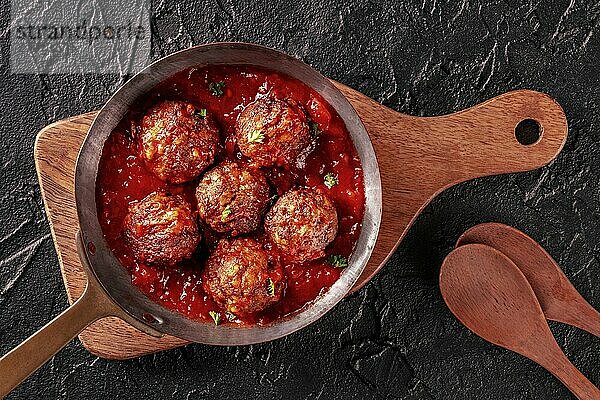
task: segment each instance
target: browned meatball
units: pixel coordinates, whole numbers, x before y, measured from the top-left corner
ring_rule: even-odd
[[[311,189],[291,190],[281,196],[265,217],[265,229],[273,243],[293,260],[303,262],[324,256],[324,248],[336,238],[338,226],[338,220],[336,208],[327,196]]]
[[[207,114],[205,109],[200,109],[189,103],[181,101],[165,101],[153,106],[142,119],[139,130],[140,154],[149,169],[159,178],[164,181],[177,184],[191,180],[197,177],[213,162],[219,146],[219,132],[212,118]]]
[[[162,192],[157,192],[149,195],[140,201],[131,204],[124,221],[124,237],[126,242],[130,247],[136,259],[140,262],[169,266],[173,265],[192,256],[201,238],[194,214],[189,203],[178,195],[170,196]]]
[[[269,200],[269,186],[263,173],[259,170],[246,167],[230,161],[225,161],[205,174],[197,187],[196,194],[199,216],[217,232],[229,232],[234,236],[252,231],[257,229]]]
[[[280,266],[270,268],[267,255],[259,243],[249,238],[239,238],[231,240],[224,239],[219,242],[216,248],[207,261],[203,275],[203,289],[212,296],[215,302],[227,311],[239,316],[256,313],[265,309],[280,300],[285,284]]]
[[[252,160],[255,165],[262,166],[276,165],[281,166],[292,165],[298,161],[302,161],[308,153],[313,141],[305,112],[296,102],[290,99],[286,100],[280,100],[269,97],[262,97],[250,104],[239,114],[236,125],[236,140],[241,152]]]

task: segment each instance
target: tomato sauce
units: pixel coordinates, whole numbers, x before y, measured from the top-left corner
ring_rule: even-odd
[[[138,121],[149,107],[162,100],[183,100],[205,109],[217,122],[221,130],[222,149],[217,158],[217,162],[226,158],[247,162],[237,148],[234,135],[236,119],[240,111],[260,94],[267,94],[279,98],[292,98],[304,107],[312,121],[318,125],[320,131],[314,151],[309,155],[303,168],[293,167],[287,170],[277,167],[263,168],[273,189],[279,196],[294,187],[317,187],[327,193],[337,207],[339,223],[338,236],[326,249],[326,255],[350,256],[361,232],[365,201],[363,173],[359,157],[342,120],[333,108],[316,92],[301,82],[283,74],[248,66],[210,66],[201,68],[190,68],[175,75],[155,87],[134,106],[110,135],[105,143],[99,167],[96,195],[99,220],[107,242],[120,262],[131,274],[132,283],[152,300],[191,319],[213,321],[208,311],[220,312],[225,323],[248,324],[266,324],[304,307],[329,288],[339,277],[343,270],[329,264],[327,257],[302,264],[287,263],[267,241],[262,231],[250,234],[262,243],[272,259],[283,263],[282,267],[287,279],[287,286],[281,301],[257,315],[228,323],[225,314],[202,289],[201,275],[204,261],[222,236],[201,223],[203,239],[194,257],[173,267],[162,267],[138,263],[123,239],[123,221],[131,202],[140,200],[155,191],[160,190],[183,195],[195,207],[195,189],[198,180],[179,185],[167,184],[153,175],[138,156],[138,148],[130,128],[133,122]],[[225,82],[222,96],[215,96],[209,88],[210,82]],[[330,172],[338,177],[338,184],[328,189],[324,182],[324,176]]]

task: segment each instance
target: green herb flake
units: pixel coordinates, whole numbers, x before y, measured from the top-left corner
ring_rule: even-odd
[[[220,81],[218,82],[211,82],[209,85],[209,89],[212,95],[218,97],[222,97],[224,93],[222,89],[226,86],[224,81]]]
[[[263,143],[263,142],[265,138],[264,134],[259,130],[255,130],[249,133],[248,134],[248,142],[252,143],[256,142],[257,143]]]
[[[232,212],[230,205],[227,205],[225,209],[222,212],[221,217],[221,221],[224,222],[225,222],[227,218]]]
[[[339,255],[330,255],[327,260],[329,264],[336,268],[344,268],[348,266],[348,260],[346,257]]]
[[[195,113],[196,116],[200,118],[205,118],[207,115],[207,110],[204,108],[197,110]]]
[[[270,278],[268,278],[266,282],[267,286],[267,292],[270,297],[275,296],[275,285],[272,279]]]
[[[211,311],[213,310],[209,311],[209,314],[212,318],[215,324],[215,325],[219,325],[221,321],[221,314],[217,311]]]
[[[228,311],[226,311],[225,314],[226,317],[229,322],[232,322],[236,320],[237,316],[234,314]]]
[[[318,124],[316,122],[312,122],[310,126],[310,132],[313,137],[319,137],[322,133],[321,129],[320,129]]]
[[[337,176],[332,173],[329,173],[324,176],[324,183],[327,188],[330,189],[339,183]]]

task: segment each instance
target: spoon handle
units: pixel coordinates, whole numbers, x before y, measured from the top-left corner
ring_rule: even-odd
[[[579,371],[571,362],[557,345],[557,348],[553,351],[551,355],[544,360],[534,360],[545,368],[557,378],[580,400],[600,400],[600,390]]]
[[[600,338],[600,313],[595,309],[586,301],[582,298],[578,303],[576,310],[576,312],[567,313],[569,321],[565,321],[570,324],[586,331]]]

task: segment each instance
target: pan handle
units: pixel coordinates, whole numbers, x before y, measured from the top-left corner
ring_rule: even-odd
[[[161,333],[145,325],[129,315],[111,300],[96,278],[89,265],[80,233],[76,235],[77,248],[81,263],[87,277],[87,283],[83,294],[69,308],[0,359],[0,399],[5,397],[17,386],[46,362],[89,325],[99,319],[110,316],[118,317],[146,333],[156,337],[162,337]]]
[[[46,325],[0,359],[0,398],[4,398],[11,391],[46,362],[91,323],[101,318],[115,314],[115,306],[107,297],[103,290],[95,280],[88,278],[88,283],[83,294],[75,303]]]

